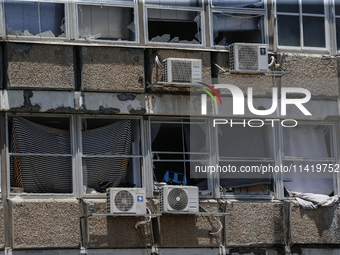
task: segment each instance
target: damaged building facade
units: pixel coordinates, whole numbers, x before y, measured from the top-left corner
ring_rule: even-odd
[[[339,78],[340,68],[340,2],[336,0],[101,0],[0,0],[0,131],[1,159],[0,246],[0,254],[22,255],[27,254],[123,254],[146,254],[145,245],[150,254],[250,254],[276,255],[283,254],[340,254],[340,208],[337,204],[312,210],[303,209],[295,198],[289,196],[288,191],[323,194],[335,198],[340,192],[339,175],[340,127]],[[170,81],[166,75],[171,59],[191,60],[194,68],[200,68],[199,79],[208,84],[234,84],[247,95],[247,88],[252,86],[254,108],[262,110],[271,108],[273,88],[303,88],[311,92],[311,99],[304,105],[312,115],[306,115],[290,104],[284,117],[280,113],[280,107],[268,116],[256,116],[246,108],[243,116],[233,116],[233,99],[228,89],[217,89],[223,106],[216,114],[213,100],[207,99],[207,114],[201,115],[201,96],[179,77]],[[212,165],[254,165],[287,166],[294,164],[305,168],[307,164],[334,166],[334,170],[321,178],[293,180],[277,173],[260,179],[224,178],[222,173],[207,174],[205,178],[191,178],[189,171],[194,160]],[[210,217],[194,214],[160,214],[160,184],[175,172],[177,183],[199,187],[200,209],[217,214]],[[135,229],[136,222],[145,221],[148,217],[94,216],[107,213],[106,187],[144,187],[148,207],[156,217]],[[233,43],[262,44],[267,51],[269,70],[255,74],[231,72],[231,47]],[[215,129],[212,122],[216,116],[221,119],[232,119],[236,121],[274,119],[273,126],[267,123],[261,128],[221,125]],[[284,119],[294,119],[300,124],[294,129],[284,128],[279,122]]]

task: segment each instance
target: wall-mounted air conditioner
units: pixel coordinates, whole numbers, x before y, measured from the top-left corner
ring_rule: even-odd
[[[164,186],[160,188],[160,212],[199,212],[199,191],[198,187],[188,186],[174,186],[170,185],[168,186]]]
[[[202,60],[198,59],[171,58],[168,58],[163,61],[164,66],[163,79],[164,82],[173,83],[184,83],[193,84],[198,82],[202,82]]]
[[[146,205],[145,188],[110,188],[106,190],[107,200],[107,213],[110,214],[146,214]]]
[[[239,71],[247,71],[245,72],[254,71],[268,71],[268,57],[267,44],[239,43],[234,43],[229,46],[229,50],[230,70]]]

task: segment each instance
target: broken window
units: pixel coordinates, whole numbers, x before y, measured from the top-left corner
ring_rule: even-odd
[[[72,163],[73,153],[70,135],[70,118],[54,117],[28,117],[10,116],[8,119],[9,140],[10,185],[12,193],[72,193]]]
[[[223,168],[236,169],[236,172],[228,171],[220,173],[220,183],[222,195],[270,195],[272,180],[273,176],[270,174],[262,174],[248,172],[244,173],[240,173],[241,167],[244,169],[248,168],[249,169],[263,166],[274,165],[273,138],[272,127],[265,125],[262,127],[244,127],[241,125],[232,126],[224,125],[219,125],[217,128],[218,159],[218,164]]]
[[[6,34],[9,36],[13,36],[44,37],[53,38],[56,37],[65,37],[66,30],[65,13],[65,3],[38,2],[5,0],[4,5],[4,9],[6,29]]]
[[[212,38],[215,46],[220,46],[227,47],[231,44],[236,42],[249,43],[265,43],[265,7],[263,1],[259,0],[212,0],[212,30],[213,36]],[[250,11],[247,9],[249,8],[253,9]]]
[[[136,36],[135,13],[134,7],[132,1],[127,1],[126,0],[127,4],[123,6],[111,6],[100,4],[95,5],[81,4],[77,4],[78,20],[78,38],[88,40],[103,40],[126,41],[136,41]]]
[[[194,44],[201,45],[202,43],[202,1],[194,0],[177,1],[161,0],[147,0],[146,3],[147,21],[148,42],[155,43],[167,43],[190,44]],[[158,5],[157,9],[152,6]]]
[[[286,0],[276,0],[277,16],[278,46],[287,46],[304,48],[305,47],[311,47],[326,48],[326,15],[324,1],[322,0],[296,0],[287,2]]]
[[[112,187],[142,187],[141,178],[142,155],[141,148],[140,119],[102,119],[82,118],[82,161],[83,183],[83,194],[96,194],[105,193],[107,188]]]
[[[160,185],[164,184],[173,185],[183,185],[198,186],[201,194],[211,194],[209,185],[210,186],[208,178],[204,175],[205,178],[192,178],[190,173],[195,166],[205,166],[209,165],[209,158],[210,153],[208,139],[208,125],[206,120],[198,119],[197,120],[193,119],[190,120],[186,119],[162,119],[156,120],[151,120],[151,142],[153,171],[154,189],[156,192]]]
[[[330,195],[334,192],[333,183],[333,173],[323,170],[325,166],[333,165],[335,162],[335,156],[333,150],[333,130],[332,125],[304,125],[300,124],[293,128],[285,128],[283,131],[283,165],[290,167],[292,166],[296,168],[297,173],[293,175],[288,173],[283,173],[283,181],[286,191],[291,192],[312,193],[319,194]]]

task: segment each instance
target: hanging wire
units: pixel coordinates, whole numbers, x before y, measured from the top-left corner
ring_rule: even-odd
[[[144,221],[140,221],[135,224],[135,228],[137,232],[138,232],[142,242],[144,246],[146,251],[147,251],[148,255],[150,255],[150,254],[147,248],[146,244],[144,240],[148,238],[146,237],[144,237],[140,230],[139,225],[144,225],[148,224],[151,220],[151,215],[150,215],[148,219],[149,220]],[[149,215],[150,214],[151,214],[151,212],[149,208],[146,208]]]
[[[223,226],[220,220],[218,219],[214,216],[211,216],[219,223],[220,229],[218,231],[214,232],[209,232],[210,235],[216,235],[220,233],[223,228]],[[204,207],[200,205],[199,207],[201,208],[206,212],[208,212]]]

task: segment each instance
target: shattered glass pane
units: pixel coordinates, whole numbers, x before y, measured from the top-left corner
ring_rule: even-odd
[[[65,26],[61,27],[65,22],[65,8],[64,4],[54,3],[38,3],[34,2],[14,1],[5,1],[5,16],[7,33],[8,35],[25,36],[50,37],[58,37],[65,36]]]
[[[134,12],[133,8],[117,7],[100,6],[84,5],[78,5],[78,26],[79,38],[83,38],[87,40],[116,40],[135,41],[135,35]]]
[[[237,8],[264,8],[264,5],[263,0],[212,0],[212,5],[216,7],[220,7]]]
[[[162,10],[164,9],[153,9],[149,8],[148,11],[148,31],[149,35],[148,37],[150,42],[173,43],[196,44],[200,44],[202,35],[201,32],[201,17],[200,12],[194,11]]]
[[[145,1],[146,4],[155,5],[174,6],[183,7],[201,7],[202,5],[202,1],[200,0],[145,0]]]

